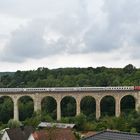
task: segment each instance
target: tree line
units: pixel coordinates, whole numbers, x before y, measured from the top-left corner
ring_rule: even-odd
[[[86,68],[65,68],[51,69],[45,68],[43,67],[36,70],[25,71],[21,71],[19,70],[13,73],[5,73],[0,74],[0,87],[50,87],[73,87],[94,86],[125,86],[136,85],[140,85],[140,69],[135,67],[131,63],[123,68],[112,68],[100,67],[94,68],[90,67]]]

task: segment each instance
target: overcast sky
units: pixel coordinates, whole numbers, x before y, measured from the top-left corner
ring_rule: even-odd
[[[66,0],[0,0],[0,71],[10,71],[23,70],[36,69],[40,67],[56,68],[63,67],[96,67],[100,66],[113,67],[123,67],[130,63],[137,67],[140,67],[140,0]]]

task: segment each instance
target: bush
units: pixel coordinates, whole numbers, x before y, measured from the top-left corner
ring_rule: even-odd
[[[21,123],[20,122],[16,120],[10,119],[8,122],[8,127],[11,128],[15,128],[20,127]]]

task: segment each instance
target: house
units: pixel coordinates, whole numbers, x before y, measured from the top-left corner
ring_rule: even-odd
[[[72,131],[70,130],[72,129],[66,128],[68,129],[53,128],[46,130],[40,130],[35,132],[30,135],[28,140],[76,140],[76,138]]]
[[[4,133],[1,139],[2,140],[28,140],[28,138],[33,131],[34,131],[33,127],[29,126],[25,126],[27,127],[15,128],[7,129]]]
[[[140,134],[135,133],[137,134],[135,134],[126,132],[115,131],[107,130],[108,131],[103,131],[95,134],[91,136],[81,139],[84,140],[140,140]]]
[[[10,128],[5,128],[1,130],[0,131],[0,140],[1,140],[2,137],[4,133],[7,129],[8,129]]]

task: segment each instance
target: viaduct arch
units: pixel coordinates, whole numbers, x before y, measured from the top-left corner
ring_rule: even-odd
[[[18,100],[22,97],[24,96],[28,96],[32,98],[34,106],[34,111],[41,110],[41,104],[42,100],[46,97],[51,97],[56,101],[57,107],[57,120],[60,120],[61,118],[61,112],[62,108],[61,107],[61,103],[62,99],[68,96],[72,97],[75,99],[76,103],[76,115],[80,114],[81,110],[80,109],[80,105],[83,98],[89,96],[94,98],[95,99],[96,109],[96,119],[99,119],[101,115],[101,101],[104,97],[109,96],[113,97],[115,101],[115,115],[116,117],[120,116],[121,110],[121,101],[123,98],[124,97],[129,95],[133,97],[135,101],[135,109],[138,110],[138,108],[140,105],[140,91],[138,90],[134,90],[134,88],[132,87],[87,87],[78,87],[76,88],[1,88],[0,91],[0,97],[7,96],[11,98],[13,102],[14,110],[13,112],[15,121],[16,120],[19,120],[18,104]]]

